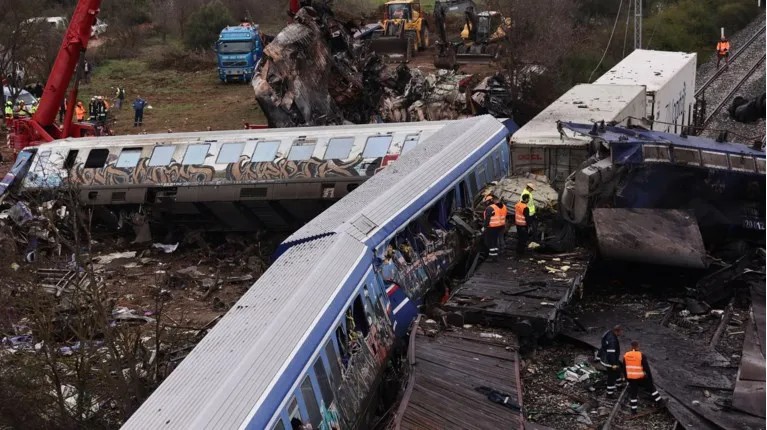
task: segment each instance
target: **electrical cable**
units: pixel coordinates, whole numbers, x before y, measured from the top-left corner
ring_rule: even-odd
[[[601,58],[599,62],[595,68],[591,73],[588,80],[589,83],[592,82],[592,78],[594,74],[601,65],[609,49],[615,30],[617,26],[617,23],[620,17],[620,12],[621,14],[623,0],[621,0],[619,4],[619,9],[617,13],[611,33],[606,47]]]
[[[627,16],[624,35],[623,47],[622,56],[621,58],[625,58],[626,44],[629,25],[631,14],[631,4],[627,9]]]

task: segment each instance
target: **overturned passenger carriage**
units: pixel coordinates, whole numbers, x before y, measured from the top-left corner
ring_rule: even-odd
[[[316,429],[371,429],[381,381],[396,344],[404,337],[427,291],[441,280],[455,266],[474,237],[450,220],[464,209],[470,210],[483,186],[508,174],[509,165],[508,129],[492,117],[484,116],[448,123],[391,166],[383,170],[288,238],[282,245],[277,260],[126,423],[124,429],[291,429],[300,423]]]
[[[6,183],[21,182],[13,185],[25,193],[44,193],[66,189],[75,190],[82,204],[108,209],[111,214],[150,209],[154,219],[181,224],[187,222],[232,230],[271,229],[294,230],[353,190],[400,155],[409,151],[444,126],[446,121],[414,124],[378,124],[286,129],[274,129],[67,139],[23,150]]]

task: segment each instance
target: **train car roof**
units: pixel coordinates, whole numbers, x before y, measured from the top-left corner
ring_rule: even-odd
[[[248,423],[260,407],[269,404],[266,410],[273,411],[293,388],[294,380],[300,375],[314,350],[305,341],[311,338],[321,338],[331,331],[336,318],[347,304],[345,299],[334,309],[328,309],[333,298],[340,294],[344,297],[351,297],[351,292],[362,279],[368,266],[359,263],[366,249],[363,244],[347,235],[333,235],[298,245],[289,250],[271,266],[205,337],[126,423],[123,429],[236,429]],[[272,418],[270,411],[267,416],[257,416],[255,423]]]
[[[393,123],[307,127],[271,129],[233,130],[197,132],[167,133],[93,137],[77,138],[68,138],[41,145],[41,149],[63,145],[82,147],[107,147],[121,145],[134,145],[139,146],[157,144],[184,144],[194,142],[243,140],[269,140],[289,138],[297,138],[304,135],[308,140],[314,137],[323,138],[336,136],[341,137],[408,132],[416,133],[421,132],[433,132],[445,126],[449,121],[433,121],[435,122]]]
[[[368,180],[353,192],[331,206],[284,241],[277,253],[296,243],[336,232],[345,231],[362,240],[377,232],[390,221],[397,218],[393,226],[386,226],[388,230],[401,226],[403,221],[421,210],[419,197],[440,193],[448,187],[437,187],[438,184],[450,184],[458,178],[483,156],[480,149],[489,141],[496,140],[509,134],[506,126],[490,115],[450,122],[409,152],[399,157],[396,161]]]

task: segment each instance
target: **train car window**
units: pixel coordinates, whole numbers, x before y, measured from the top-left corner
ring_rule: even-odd
[[[142,148],[124,148],[121,152],[116,162],[115,166],[119,168],[131,168],[136,167],[139,161],[141,154]]]
[[[366,337],[369,332],[369,326],[367,318],[366,318],[364,306],[361,298],[358,294],[354,301],[353,308],[353,316],[356,329],[362,333],[363,337]]]
[[[285,430],[286,428],[282,420],[283,419],[279,419],[272,428],[272,430]]]
[[[480,186],[485,186],[488,182],[486,174],[486,170],[484,166],[483,166],[481,167],[480,167],[477,173],[478,184],[480,184]]]
[[[334,386],[340,386],[341,380],[341,375],[340,362],[331,341],[328,341],[325,346],[325,352],[330,370],[331,384]]]
[[[251,162],[272,162],[275,158],[281,141],[262,141],[257,143],[253,154],[251,158]]]
[[[403,154],[415,148],[418,143],[420,135],[416,134],[412,134],[406,136],[402,149],[401,154]]]
[[[339,325],[336,330],[336,339],[339,350],[341,357],[341,362],[345,368],[348,363],[349,354],[348,351],[348,338],[342,326]]]
[[[164,145],[162,146],[156,146],[153,151],[148,163],[148,166],[152,167],[161,166],[167,166],[172,162],[172,158],[174,154],[176,147],[171,145]]]
[[[329,377],[326,371],[321,358],[318,358],[313,367],[318,383],[322,397],[325,403],[326,407],[330,405],[334,398],[332,389],[330,383]]]
[[[296,396],[292,395],[288,407],[288,416],[290,420],[292,428],[297,421],[301,425],[303,425],[303,421]]]
[[[468,183],[470,191],[472,196],[476,196],[478,191],[477,180],[476,176],[474,172],[470,172],[468,179]]]
[[[238,162],[244,148],[244,143],[226,143],[221,146],[216,162],[216,163],[221,164],[226,164]]]
[[[297,161],[301,161],[310,159],[315,149],[315,145],[293,145],[290,150],[288,157],[289,160]]]
[[[371,326],[377,324],[379,316],[376,308],[368,290],[367,286],[365,286],[363,292],[364,290],[366,312],[368,316],[368,321]]]
[[[492,158],[488,158],[487,164],[488,180],[489,181],[493,181],[495,178],[496,173],[495,170],[493,160]]]
[[[309,376],[307,375],[304,379],[301,385],[301,392],[308,414],[308,419],[313,428],[318,428],[322,418],[315,393]]]
[[[92,149],[89,153],[85,163],[85,168],[101,168],[105,166],[109,153],[109,149]]]
[[[348,159],[350,155],[354,141],[354,137],[345,137],[341,138],[333,138],[329,140],[324,157],[325,160],[336,159]]]
[[[462,207],[469,207],[471,206],[468,188],[465,180],[460,182],[459,187],[460,196]]]
[[[368,138],[366,144],[365,148],[363,152],[363,158],[379,158],[383,157],[387,154],[392,141],[392,136],[373,136]]]
[[[182,163],[184,165],[199,165],[204,163],[206,158],[208,154],[209,144],[196,144],[192,145],[189,145],[183,158]]]
[[[77,150],[70,150],[68,153],[64,163],[63,168],[67,170],[71,169],[74,165],[79,151]]]

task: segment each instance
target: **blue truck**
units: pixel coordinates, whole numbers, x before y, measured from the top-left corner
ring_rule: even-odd
[[[241,82],[250,82],[257,64],[263,54],[263,44],[257,24],[243,23],[238,26],[227,26],[220,33],[219,38],[215,45],[215,50],[217,54],[218,71],[220,80],[225,83],[236,81]]]

